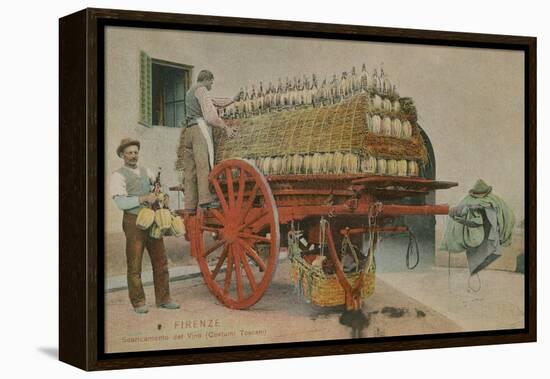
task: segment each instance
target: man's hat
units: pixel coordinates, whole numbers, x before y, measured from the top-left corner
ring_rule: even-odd
[[[478,197],[483,197],[487,195],[492,191],[492,187],[488,185],[482,179],[478,179],[474,186],[470,189],[469,193],[471,196]]]
[[[139,148],[138,149],[140,148],[140,142],[137,140],[130,138],[125,138],[121,140],[120,144],[117,149],[117,156],[121,157],[121,154],[125,148],[129,146],[135,145]]]

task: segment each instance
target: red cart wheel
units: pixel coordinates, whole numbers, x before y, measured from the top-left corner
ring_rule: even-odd
[[[267,181],[257,168],[240,159],[224,160],[213,168],[209,178],[221,207],[197,214],[194,236],[192,240],[195,255],[208,288],[225,306],[235,309],[245,309],[255,304],[264,294],[275,272],[280,244],[278,215],[275,202]]]

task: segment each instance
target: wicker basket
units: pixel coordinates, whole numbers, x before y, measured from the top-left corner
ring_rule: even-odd
[[[428,161],[427,149],[417,126],[417,118],[415,106],[410,99],[403,103],[403,108],[398,111],[390,111],[373,108],[369,94],[363,93],[347,98],[340,103],[324,106],[299,108],[253,116],[248,118],[226,120],[226,124],[237,127],[239,131],[235,138],[227,139],[226,133],[220,128],[212,128],[216,162],[231,158],[243,158],[255,163],[265,175],[311,174],[328,173],[344,174],[360,172],[361,161],[371,159],[386,159],[405,160],[422,164]],[[375,131],[371,125],[373,117],[387,121],[390,132],[386,135]],[[177,156],[176,170],[183,171],[184,140],[185,134],[182,130]],[[391,133],[391,121],[407,125],[405,133]],[[300,164],[290,164],[288,160],[293,160],[298,157],[305,161]],[[334,162],[339,155],[344,159],[338,163]]]
[[[291,279],[301,295],[314,304],[325,307],[336,306],[345,304],[345,292],[338,279],[336,274],[326,274],[318,267],[314,267],[299,257],[295,257],[291,259],[291,269],[290,273]],[[362,273],[360,272],[346,273],[345,275],[352,288],[361,275],[364,275],[363,285],[361,290],[361,294],[363,299],[368,297],[374,293],[375,285],[375,265],[373,264],[371,268]]]

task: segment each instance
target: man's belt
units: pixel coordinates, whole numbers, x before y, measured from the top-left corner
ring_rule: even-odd
[[[187,124],[186,127],[191,127],[197,125],[198,125],[198,123],[196,119],[194,118],[187,120]]]

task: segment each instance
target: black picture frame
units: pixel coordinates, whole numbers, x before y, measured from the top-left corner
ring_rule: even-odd
[[[512,343],[535,342],[537,337],[536,270],[536,71],[537,40],[533,37],[496,35],[390,28],[206,16],[104,9],[86,9],[59,19],[59,67],[60,161],[59,290],[59,357],[61,361],[86,370],[97,370],[312,356]],[[444,46],[502,49],[523,51],[525,55],[525,240],[525,329],[376,338],[354,340],[244,346],[106,354],[102,351],[103,301],[102,245],[103,237],[103,185],[104,43],[106,26],[114,26],[304,37]]]

